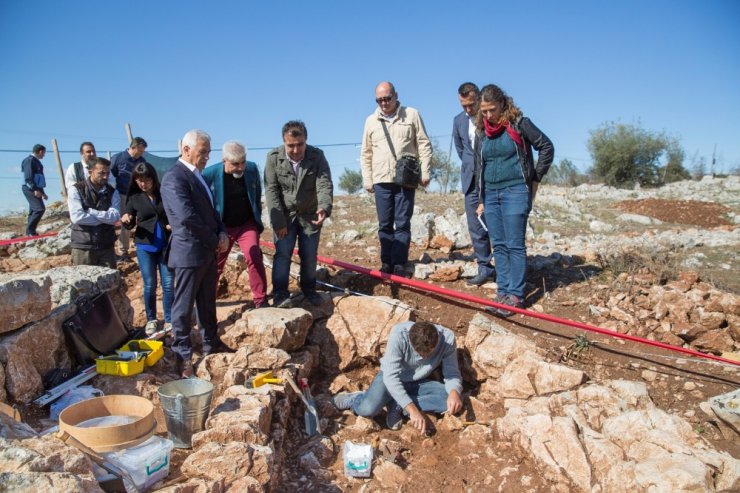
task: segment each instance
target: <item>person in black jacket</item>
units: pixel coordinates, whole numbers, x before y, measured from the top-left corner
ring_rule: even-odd
[[[478,119],[478,130],[474,151],[475,165],[479,182],[480,198],[477,215],[484,214],[492,243],[498,289],[496,302],[518,308],[523,307],[526,272],[526,254],[525,235],[528,216],[540,182],[548,170],[554,158],[554,147],[550,139],[525,117],[509,96],[500,87],[490,84],[481,89]],[[514,312],[504,309],[494,309],[494,314],[505,317],[511,316]],[[538,150],[538,159],[535,167],[532,148]]]
[[[163,206],[159,182],[156,171],[151,164],[144,162],[136,165],[133,170],[128,191],[125,212],[121,219],[123,225],[130,230],[136,227],[134,238],[137,257],[144,284],[144,303],[148,322],[145,328],[147,335],[151,335],[158,330],[156,306],[157,273],[159,269],[161,280],[165,330],[171,329],[171,309],[173,302],[173,290],[172,275],[164,260],[164,252],[171,229]]]
[[[36,229],[45,211],[45,206],[43,200],[47,200],[48,198],[44,191],[46,185],[43,168],[40,160],[44,158],[47,149],[42,144],[35,144],[31,154],[23,160],[21,168],[24,176],[24,182],[22,188],[24,195],[29,203],[29,214],[25,234],[27,236],[37,236]]]

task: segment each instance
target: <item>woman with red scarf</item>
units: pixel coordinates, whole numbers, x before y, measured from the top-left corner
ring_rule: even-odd
[[[492,243],[498,289],[496,302],[521,309],[524,304],[524,291],[526,275],[526,256],[525,235],[528,216],[539,184],[551,165],[554,157],[554,147],[550,139],[533,124],[497,85],[487,85],[481,89],[478,119],[478,129],[474,149],[474,155],[480,193],[480,204],[477,211],[478,215],[484,214]],[[503,309],[495,309],[492,313],[504,317],[512,316],[514,312]],[[532,148],[538,151],[538,158],[535,166]]]

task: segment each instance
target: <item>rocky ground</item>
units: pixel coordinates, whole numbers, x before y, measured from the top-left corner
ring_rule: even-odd
[[[711,398],[738,389],[739,366],[713,362],[520,315],[507,320],[494,319],[473,303],[455,300],[328,266],[322,269],[321,279],[337,287],[321,307],[252,311],[242,256],[235,252],[219,287],[219,320],[226,342],[239,351],[234,355],[211,355],[198,367],[198,375],[219,385],[207,431],[194,442],[195,452],[175,451],[170,478],[183,479],[166,491],[379,491],[729,491],[740,488],[740,450],[737,420],[712,410]],[[528,232],[527,309],[669,344],[735,358],[740,348],[740,178],[731,178],[675,183],[657,190],[619,190],[591,184],[573,188],[542,187],[535,203]],[[463,417],[433,418],[435,433],[424,438],[407,425],[398,433],[383,429],[382,415],[376,422],[335,411],[327,399],[332,392],[365,389],[374,375],[391,324],[411,318],[428,319],[456,331],[468,402]],[[419,194],[413,225],[414,278],[486,299],[495,295],[495,282],[473,289],[463,282],[475,273],[459,195]],[[371,196],[336,197],[333,216],[322,233],[321,255],[366,267],[378,268],[378,244]],[[64,310],[63,283],[80,287],[81,280],[68,281],[68,240],[64,231],[59,238],[0,248],[0,268],[7,276],[48,275],[49,303],[34,302],[43,311]],[[304,435],[301,402],[279,385],[259,393],[244,391],[244,379],[264,369],[309,377],[326,431],[310,440]],[[0,343],[2,401],[28,402],[41,388],[13,379],[12,370],[24,366],[3,347],[24,348],[23,338],[13,332]],[[151,373],[130,379],[98,377],[92,382],[107,393],[137,393],[156,399],[156,386],[174,377],[170,357]],[[377,453],[372,480],[348,479],[343,475],[341,448],[346,439],[373,444]],[[121,265],[120,305],[134,327],[144,325],[140,277],[134,262]],[[3,218],[0,227],[8,238],[22,231],[22,218]],[[28,332],[34,316],[18,316],[4,324]],[[40,430],[42,413],[29,406],[21,406],[30,423]],[[42,223],[56,231],[66,223],[61,209]],[[87,275],[115,292],[103,273]],[[271,250],[265,247],[266,261],[271,264]],[[39,449],[33,441],[25,449]]]

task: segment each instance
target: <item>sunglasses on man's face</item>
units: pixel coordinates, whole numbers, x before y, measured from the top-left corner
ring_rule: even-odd
[[[392,101],[393,100],[393,96],[384,96],[386,97],[376,98],[376,100],[375,100],[377,104],[388,103]]]

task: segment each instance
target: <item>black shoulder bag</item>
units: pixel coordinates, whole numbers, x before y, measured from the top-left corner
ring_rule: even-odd
[[[396,162],[396,170],[394,179],[394,183],[405,188],[413,189],[417,188],[420,182],[421,174],[419,161],[416,156],[407,154],[403,155],[399,158],[396,155],[385,120],[381,119],[381,123],[392,155]]]

